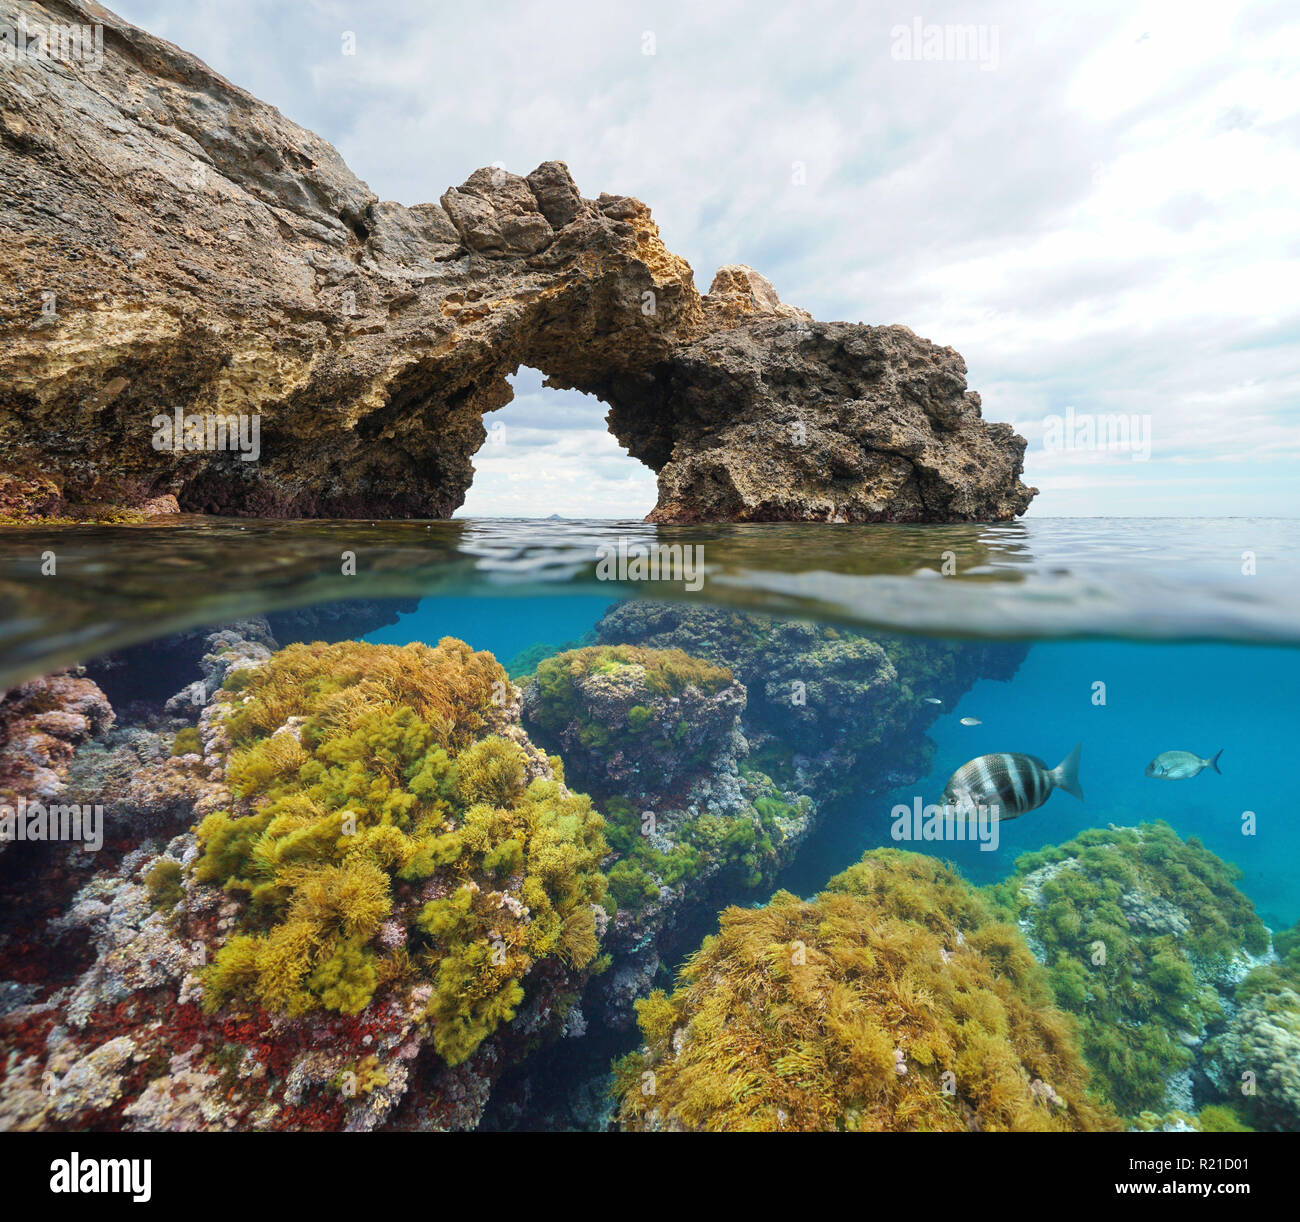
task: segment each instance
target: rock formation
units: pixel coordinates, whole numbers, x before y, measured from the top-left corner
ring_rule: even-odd
[[[1212,1081],[1216,1071],[1206,1040],[1236,1008],[1233,993],[1250,972],[1272,958],[1268,931],[1237,884],[1242,871],[1209,851],[1195,836],[1184,840],[1166,823],[1088,829],[1069,842],[1019,856],[1014,874],[990,890],[1008,916],[1015,917],[1030,949],[1046,968],[1057,1004],[1078,1017],[1082,1053],[1094,1072],[1096,1089],[1123,1114],[1188,1113],[1205,1104],[1242,1103],[1242,1096]],[[1263,1073],[1264,1062],[1239,1065]],[[1223,1054],[1231,1065],[1235,1049]]]
[[[683,651],[729,669],[748,691],[740,725],[755,760],[783,787],[810,796],[820,806],[843,796],[910,785],[928,770],[934,743],[925,734],[944,706],[927,703],[926,697],[941,698],[950,707],[978,679],[1010,680],[1025,657],[1026,647],[1017,643],[955,642],[923,637],[897,637],[679,603],[638,600],[616,604],[596,624],[596,641]]]
[[[1257,967],[1238,985],[1225,1028],[1207,1043],[1203,1066],[1209,1091],[1218,1093],[1228,1106],[1241,1110],[1254,1128],[1266,1131],[1295,1132],[1300,1126],[1300,926],[1276,934],[1273,941],[1278,961]]]
[[[0,220],[5,248],[0,299],[0,516],[13,520],[183,511],[272,516],[448,516],[462,503],[485,432],[482,416],[511,400],[507,377],[524,364],[544,371],[550,385],[594,394],[609,405],[608,426],[627,451],[659,474],[655,521],[949,521],[1006,519],[1024,511],[1034,491],[1019,482],[1025,444],[1008,425],[984,423],[961,357],[900,327],[818,322],[780,301],[767,280],[745,267],[724,267],[701,297],[687,263],[667,250],[645,204],[622,195],[581,196],[563,163],[548,160],[526,176],[482,168],[434,204],[383,203],[347,169],[335,149],[222,78],[193,57],[87,2],[0,0],[0,24],[103,26],[103,62],[49,58],[20,47],[0,75]],[[216,427],[245,419],[244,451]],[[192,448],[162,432],[179,411]]]
[[[636,1006],[645,1045],[614,1068],[620,1125],[629,1131],[766,1132],[942,1132],[1107,1131],[1120,1127],[1112,1111],[1091,1096],[1072,1024],[1049,1001],[1043,972],[1014,928],[1001,922],[964,879],[932,857],[879,848],[836,877],[811,901],[779,890],[764,907],[731,907],[720,913],[719,928],[681,968],[672,994],[657,989]]]
[[[195,627],[96,657],[85,664],[86,675],[99,685],[115,709],[135,719],[167,711],[184,717],[202,706],[223,680],[232,660],[250,646],[270,649],[296,642],[360,639],[375,629],[398,621],[400,614],[414,612],[419,600],[379,600],[357,599],[289,609],[230,623]],[[198,671],[202,676],[196,685],[202,698],[196,704],[189,691],[177,693],[175,676]]]
[[[166,758],[148,745],[149,731],[107,736],[79,752],[68,769],[67,788],[110,799],[111,824],[147,837],[135,845],[109,837],[93,874],[69,853],[48,851],[22,876],[0,873],[0,901],[15,919],[0,930],[0,1130],[462,1129],[476,1126],[495,1078],[546,1040],[581,1032],[585,1020],[575,1004],[587,983],[608,922],[598,866],[607,849],[588,799],[568,791],[519,725],[518,694],[491,658],[447,638],[436,650],[359,644],[294,646],[267,659],[228,630],[211,638],[240,654],[188,733],[196,750]],[[249,990],[262,976],[228,968],[261,942],[268,892],[252,917],[240,880],[217,877],[247,839],[241,819],[261,825],[268,793],[251,794],[237,762],[262,742],[277,759],[287,748],[297,760],[315,741],[314,712],[291,701],[316,698],[287,679],[287,664],[316,690],[364,736],[391,715],[401,724],[398,771],[414,788],[399,791],[380,776],[397,758],[375,738],[363,753],[377,769],[328,816],[336,825],[302,839],[284,857],[294,880],[309,881],[320,867],[351,879],[310,918],[349,927],[291,933],[295,946],[332,967],[305,975],[306,961],[289,970],[312,989],[330,979],[321,997],[276,998]],[[386,882],[370,872],[369,901],[351,889],[373,836],[388,862],[409,814],[423,821],[426,856]],[[247,739],[242,726],[274,687],[278,732]],[[314,783],[289,799],[323,811],[333,801]],[[350,864],[327,866],[343,845]],[[510,811],[511,826],[481,821]],[[357,899],[374,910],[366,931]],[[81,679],[83,705],[98,690]],[[112,723],[106,703],[96,729]]]
[[[563,652],[543,662],[523,685],[522,726],[543,749],[556,748],[564,763],[566,783],[589,795],[606,820],[605,833],[614,857],[604,863],[615,912],[605,944],[613,969],[593,982],[588,997],[606,1028],[632,1027],[632,1000],[646,991],[660,965],[682,954],[682,927],[757,887],[770,885],[812,826],[816,811],[812,799],[787,792],[745,760],[750,748],[738,725],[747,701],[746,688],[727,671],[679,651],[614,645]]]
[[[37,818],[44,819],[45,804],[71,802],[66,793],[67,768],[78,745],[113,726],[115,715],[103,693],[94,682],[74,672],[62,672],[30,681],[0,695],[0,835],[0,854],[14,841],[26,837],[17,824],[24,819],[19,813],[19,803],[38,804]]]

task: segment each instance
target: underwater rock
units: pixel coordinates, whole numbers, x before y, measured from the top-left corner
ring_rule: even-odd
[[[596,626],[599,642],[639,644],[656,649],[676,648],[729,669],[749,691],[741,725],[751,747],[751,759],[785,788],[809,794],[820,804],[863,788],[882,790],[910,783],[927,771],[933,746],[923,732],[941,713],[922,698],[937,693],[952,703],[979,678],[1010,679],[1028,651],[1023,645],[945,642],[932,639],[871,636],[856,631],[711,608],[652,601],[628,601],[611,608]]]
[[[353,599],[312,605],[268,613],[265,618],[275,641],[282,645],[320,641],[331,643],[347,640],[359,640],[378,629],[398,623],[402,615],[414,613],[420,600],[412,599]]]
[[[1234,886],[1242,873],[1206,849],[1196,836],[1183,840],[1166,823],[1158,822],[1130,828],[1089,829],[1069,842],[1018,857],[1015,874],[989,891],[1004,911],[1015,918],[1035,956],[1046,965],[1058,1005],[1079,1017],[1082,1050],[1094,1074],[1097,1088],[1124,1114],[1194,1110],[1196,1083],[1206,1074],[1204,1039],[1234,1008],[1234,989],[1269,953],[1269,935],[1249,900]]]
[[[1236,1005],[1225,1028],[1206,1043],[1203,1073],[1221,1093],[1221,1097],[1259,1128],[1290,1132],[1300,1129],[1300,925],[1275,936],[1274,947],[1280,961],[1258,967],[1241,981],[1235,995]]]
[[[626,1030],[635,1026],[635,1002],[649,994],[664,965],[652,939],[646,947],[639,944],[640,940],[629,947],[625,936],[623,946],[614,947],[612,968],[595,980],[590,988],[590,1004],[597,1010],[606,1028],[612,1030]],[[622,926],[627,933],[635,930],[637,922],[625,914]],[[651,916],[660,914],[652,911]]]
[[[594,1002],[609,1027],[631,1027],[636,986],[647,983],[662,958],[670,958],[673,933],[694,913],[770,881],[791,856],[813,822],[814,806],[809,799],[781,791],[769,777],[747,765],[748,744],[738,728],[747,692],[729,671],[676,650],[617,645],[588,647],[547,657],[524,684],[523,721],[532,736],[564,759],[566,779],[591,796],[607,820],[605,834],[618,859],[607,868],[610,895],[618,906],[607,941],[615,969],[593,982]]]
[[[568,790],[518,724],[519,695],[490,656],[446,638],[439,646],[294,645],[252,665],[232,668],[198,722],[199,750],[177,758],[202,779],[190,814],[201,822],[160,848],[149,841],[91,877],[46,931],[50,942],[91,943],[93,960],[70,985],[32,996],[0,1019],[0,1042],[9,1050],[0,1084],[0,1128],[435,1129],[475,1127],[497,1076],[544,1041],[577,1031],[574,1005],[594,970],[605,930],[602,821],[585,798]],[[118,1036],[134,1041],[129,1067],[115,1061],[96,1089],[83,1089],[72,1069]]]
[[[746,689],[726,671],[677,651],[644,649],[633,646],[605,646],[563,652],[541,662],[534,678],[524,685],[523,715],[525,723],[553,740],[565,762],[566,775],[585,790],[622,797],[634,804],[646,802],[653,795],[686,791],[704,776],[714,776],[745,747],[736,741],[736,727],[746,701]]]
[[[192,717],[220,685],[226,669],[241,653],[253,659],[290,643],[359,639],[378,628],[396,623],[402,614],[414,611],[419,600],[379,600],[353,599],[292,609],[215,625],[200,626],[100,656],[86,663],[85,673],[102,687],[116,708],[135,720],[165,712]],[[202,678],[179,693],[174,691],[172,675],[197,671]]]
[[[167,700],[163,709],[168,713],[183,715],[206,707],[232,671],[264,663],[278,646],[265,620],[258,617],[250,621],[240,621],[210,633],[204,639],[204,652],[199,664],[203,677],[188,685]]]
[[[76,801],[66,797],[66,773],[77,744],[112,727],[116,716],[102,690],[92,681],[70,670],[28,681],[0,695],[0,804],[15,807],[20,800],[42,803]],[[0,836],[0,853],[17,841]]]
[[[1238,1100],[1260,1119],[1260,1127],[1291,1133],[1300,1128],[1300,992],[1286,986],[1250,994],[1222,1033],[1210,1044],[1205,1071],[1226,1098]],[[1244,1093],[1248,1084],[1251,1094]]]
[[[871,851],[810,902],[779,891],[766,907],[723,911],[719,930],[688,961],[671,996],[658,990],[636,1007],[646,1047],[620,1061],[616,1071],[621,1126],[630,1130],[751,1131],[1068,1131],[1116,1129],[1119,1123],[1109,1108],[1090,1097],[1072,1020],[1052,1005],[1045,975],[1015,928],[999,921],[974,888],[933,858],[888,849]]]
[[[180,735],[138,726],[120,726],[81,745],[69,765],[67,779],[68,800],[103,805],[106,837],[135,846],[148,836],[173,835],[189,824],[197,802],[213,780],[212,766],[204,763],[200,736],[193,730],[195,751],[176,751]]]
[[[100,685],[124,719],[139,722],[168,715],[194,719],[219,685],[231,650],[247,650],[250,656],[264,656],[278,647],[265,617],[254,616],[224,624],[195,627],[96,657],[85,664],[84,671]],[[179,693],[175,690],[175,675],[196,674],[196,680]]]
[[[1020,482],[1026,443],[1006,424],[984,422],[961,355],[900,327],[817,321],[781,303],[767,281],[747,267],[725,266],[702,297],[687,263],[667,250],[645,204],[624,196],[582,197],[562,161],[546,161],[525,177],[484,167],[432,204],[381,203],[328,144],[222,78],[194,57],[89,3],[6,0],[7,21],[103,23],[104,57],[99,69],[27,56],[0,74],[0,224],[12,236],[0,274],[0,422],[8,457],[0,504],[7,519],[138,516],[163,510],[268,516],[447,517],[463,502],[485,434],[483,415],[511,401],[507,377],[524,364],[542,370],[551,385],[595,394],[610,406],[609,427],[622,446],[660,476],[654,521],[958,521],[1007,519],[1024,511],[1035,491]]]
[[[1184,1111],[1175,1109],[1163,1114],[1147,1111],[1140,1113],[1127,1128],[1127,1132],[1201,1132],[1202,1130],[1196,1116]]]

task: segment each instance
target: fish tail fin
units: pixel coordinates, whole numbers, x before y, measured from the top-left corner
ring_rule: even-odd
[[[1068,756],[1051,773],[1054,785],[1080,800],[1084,801],[1084,792],[1079,782],[1078,775],[1081,753],[1081,743],[1077,743]]]
[[[1222,775],[1221,771],[1218,765],[1219,758],[1222,754],[1222,749],[1220,749],[1208,762],[1215,772]]]

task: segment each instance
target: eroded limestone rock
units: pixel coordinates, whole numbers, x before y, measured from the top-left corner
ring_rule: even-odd
[[[630,453],[659,474],[655,520],[955,521],[1011,518],[1025,509],[1034,491],[1020,483],[1025,442],[1006,424],[986,424],[959,355],[901,327],[819,322],[780,301],[769,282],[748,267],[724,267],[702,297],[687,263],[667,250],[645,204],[620,195],[583,199],[562,161],[547,161],[525,177],[486,167],[432,203],[408,207],[378,200],[329,146],[183,52],[89,3],[0,0],[0,21],[103,23],[102,66],[19,57],[0,74],[0,414],[0,513],[11,519],[182,511],[277,516],[449,516],[463,501],[485,433],[482,416],[511,400],[507,376],[525,364],[609,404],[609,428]],[[255,461],[229,447],[157,449],[155,417],[181,411],[192,416],[259,419],[260,439]]]

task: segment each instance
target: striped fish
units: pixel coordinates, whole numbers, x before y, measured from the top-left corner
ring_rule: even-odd
[[[1077,744],[1067,758],[1055,768],[1049,768],[1043,760],[1031,755],[1005,752],[987,754],[969,761],[952,774],[944,790],[943,805],[963,809],[969,806],[989,808],[994,817],[1001,821],[1014,819],[1043,805],[1054,790],[1059,788],[1082,801],[1084,796],[1078,778],[1081,744]]]

